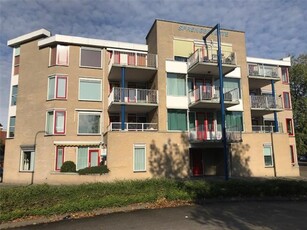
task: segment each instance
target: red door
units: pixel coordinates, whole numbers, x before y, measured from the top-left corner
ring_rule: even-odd
[[[202,152],[196,151],[198,152],[193,152],[192,155],[192,170],[193,176],[202,176],[203,174],[203,161]]]
[[[206,114],[204,113],[197,113],[196,116],[196,123],[197,135],[197,139],[200,140],[206,140],[207,138],[207,125]]]

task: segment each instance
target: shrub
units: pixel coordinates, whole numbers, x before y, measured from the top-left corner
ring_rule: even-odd
[[[109,172],[110,171],[107,167],[106,165],[101,165],[99,166],[89,167],[82,169],[81,169],[78,171],[79,175],[95,174],[99,174],[101,175]]]
[[[61,167],[61,170],[59,171],[64,172],[76,172],[76,166],[74,162],[70,161],[66,161],[66,163],[65,161]]]

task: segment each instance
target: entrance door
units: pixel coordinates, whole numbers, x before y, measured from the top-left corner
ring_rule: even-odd
[[[192,164],[192,170],[193,176],[202,176],[203,174],[203,155],[201,151],[193,151],[191,152]]]

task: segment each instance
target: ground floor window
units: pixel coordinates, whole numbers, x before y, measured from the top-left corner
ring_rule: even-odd
[[[56,159],[55,170],[60,170],[64,161],[64,147],[57,147],[56,150]]]
[[[133,160],[133,168],[134,172],[145,171],[146,171],[146,146],[144,145],[134,145]]]
[[[168,130],[173,130],[186,131],[187,129],[187,111],[185,110],[175,110],[171,109],[169,110],[168,111]]]
[[[263,147],[264,160],[265,166],[266,167],[272,167],[274,163],[273,164],[272,150],[272,146],[269,144],[265,144]]]
[[[34,158],[35,154],[34,150],[21,150],[21,157],[20,170],[23,171],[33,171],[34,169]]]
[[[78,148],[77,157],[77,163],[76,168],[77,170],[89,167],[99,166],[100,160],[100,153],[99,149],[95,148],[85,147],[80,147]]]

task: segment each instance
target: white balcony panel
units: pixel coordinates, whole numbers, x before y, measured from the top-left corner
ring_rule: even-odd
[[[177,109],[188,109],[188,97],[186,96],[181,96],[183,97],[177,96],[167,96],[167,108],[172,109],[170,108]]]
[[[178,73],[187,74],[187,63],[185,62],[173,61],[167,60],[166,63],[166,72],[174,73]]]
[[[241,78],[241,68],[240,67],[236,67],[233,71],[225,75],[225,77],[236,78]]]
[[[16,106],[9,106],[9,112],[8,110],[9,117],[12,116],[16,116]]]
[[[19,75],[13,75],[11,78],[11,85],[18,85],[18,83]]]
[[[242,99],[239,99],[239,104],[226,108],[227,111],[243,111],[243,103]]]

